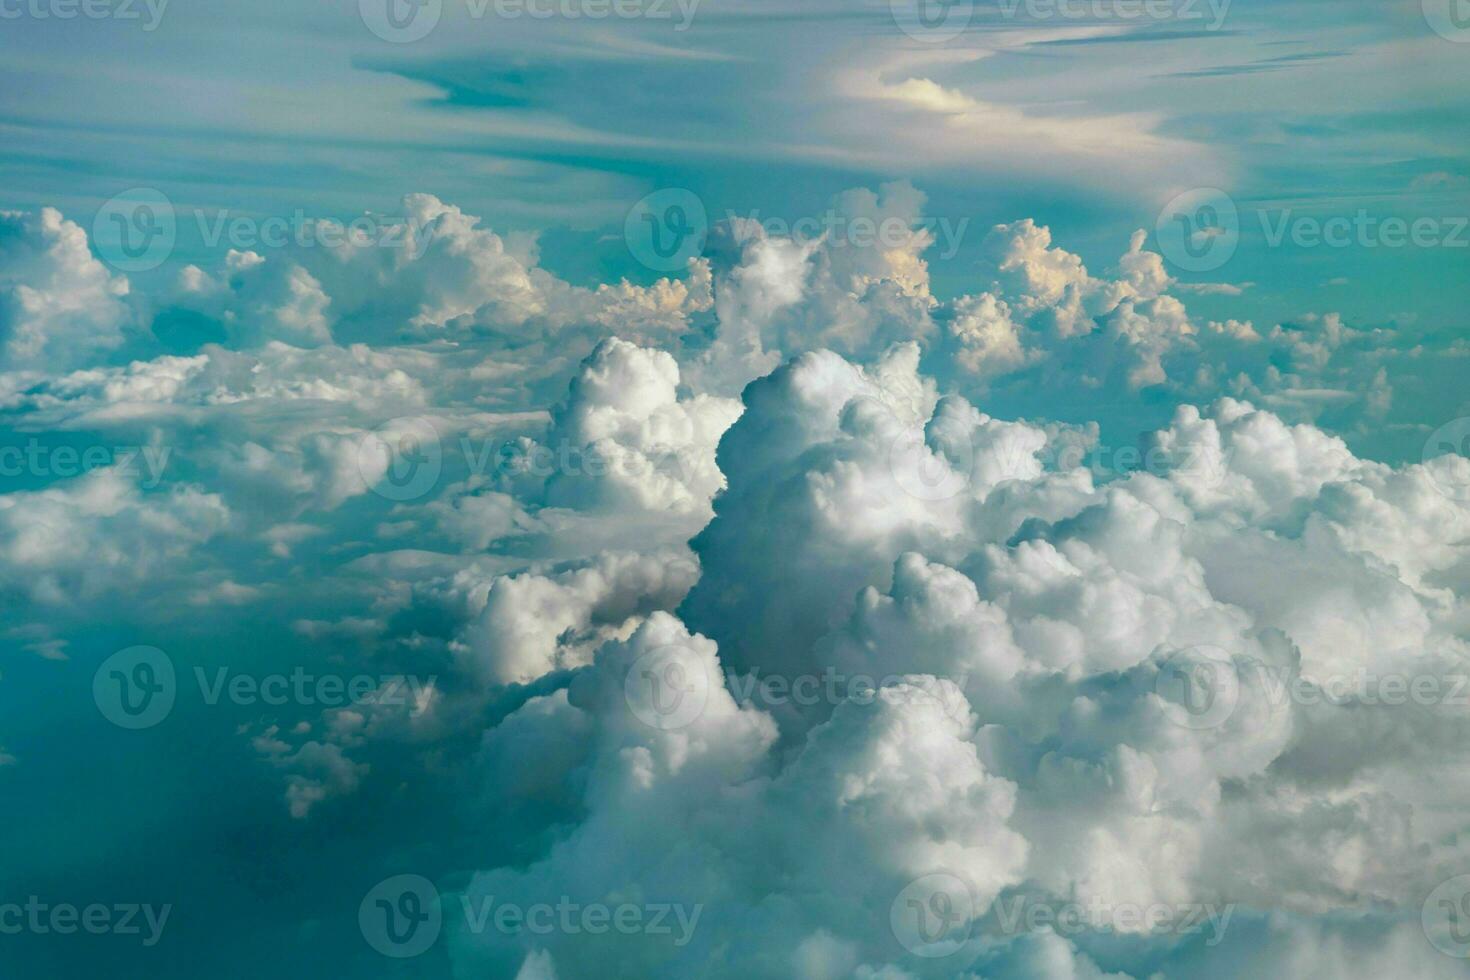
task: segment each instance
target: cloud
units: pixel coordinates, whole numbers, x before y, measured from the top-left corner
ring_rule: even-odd
[[[125,328],[134,322],[127,300],[130,285],[126,277],[113,275],[89,252],[86,231],[50,207],[37,214],[0,211],[0,345],[5,369],[56,370],[85,363],[123,343]]]
[[[1356,443],[1401,409],[1392,396],[1449,347],[1324,313],[1267,325],[1195,319],[1142,231],[1097,273],[1030,219],[993,227],[971,286],[951,300],[932,291],[922,193],[902,183],[838,195],[832,214],[902,229],[884,248],[856,245],[837,228],[796,239],[734,215],[683,275],[651,285],[573,286],[539,267],[531,239],[499,235],[437,198],[410,196],[408,248],[232,253],[214,273],[195,268],[139,308],[191,309],[223,332],[173,350],[144,337],[51,361],[49,339],[0,378],[0,410],[17,442],[125,447],[159,467],[26,468],[0,496],[0,590],[31,653],[89,657],[98,632],[249,638],[258,670],[304,668],[377,678],[353,703],[257,705],[229,720],[292,831],[413,804],[413,820],[358,828],[390,860],[421,854],[447,909],[443,945],[455,972],[495,976],[826,977],[1234,975],[1232,971],[1449,971],[1418,923],[1425,896],[1461,869],[1466,723],[1453,693],[1465,674],[1470,465],[1456,453],[1421,459],[1427,417],[1404,422],[1413,450],[1379,461]],[[91,316],[121,332],[132,308],[55,213],[9,220],[22,261],[8,295],[87,296],[85,316],[30,303],[31,337],[60,337]],[[660,915],[668,930],[499,929],[493,911],[563,904]],[[1127,910],[1211,913],[1211,927],[1172,933]],[[1072,904],[1082,917],[1017,930],[1011,910]],[[913,914],[943,914],[945,956]],[[1436,695],[1385,699],[1392,678]],[[408,677],[408,697],[390,698],[384,677]]]

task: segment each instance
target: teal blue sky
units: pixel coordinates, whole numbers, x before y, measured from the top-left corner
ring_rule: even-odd
[[[1288,215],[1452,220],[1470,212],[1470,147],[1463,121],[1470,96],[1470,46],[1436,34],[1419,2],[1183,3],[1170,18],[1065,17],[1057,4],[953,5],[966,30],[941,44],[905,34],[887,2],[701,2],[687,18],[670,3],[668,19],[529,19],[445,0],[433,31],[410,44],[375,37],[355,4],[173,2],[137,20],[17,20],[4,23],[5,83],[0,89],[0,206],[30,209],[47,203],[83,220],[112,195],[137,185],[161,189],[177,207],[255,216],[296,213],[347,219],[367,209],[391,214],[404,192],[427,191],[505,230],[540,233],[544,265],[578,284],[651,275],[629,259],[615,234],[631,202],[662,186],[693,189],[716,218],[729,212],[795,218],[821,212],[836,191],[906,177],[928,195],[927,214],[973,228],[951,257],[929,256],[938,295],[973,290],[978,241],[991,224],[1032,216],[1091,263],[1109,262],[1133,228],[1152,228],[1162,206],[1180,190],[1217,186],[1231,195],[1244,214],[1239,252],[1215,274],[1183,277],[1249,285],[1230,315],[1279,316],[1331,308],[1354,321],[1455,327],[1470,248],[1352,245],[1343,248],[1271,246],[1262,224]],[[177,261],[200,260],[210,249],[183,229]]]

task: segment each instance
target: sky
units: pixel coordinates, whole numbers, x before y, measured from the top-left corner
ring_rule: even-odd
[[[1470,976],[1470,322],[1470,10],[1462,0],[955,0],[0,0],[0,635],[0,786],[12,804],[0,866],[0,973],[12,977],[794,977],[810,979]]]

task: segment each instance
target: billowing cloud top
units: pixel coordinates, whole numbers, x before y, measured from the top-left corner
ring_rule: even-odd
[[[427,194],[406,197],[401,243],[240,250],[143,291],[95,258],[84,230],[55,210],[0,216],[0,466],[0,576],[15,655],[0,688],[91,726],[106,759],[149,758],[147,787],[117,790],[116,834],[171,833],[202,864],[144,875],[124,862],[114,874],[177,905],[173,942],[204,963],[223,920],[307,963],[321,936],[351,938],[349,960],[367,974],[405,960],[425,976],[742,978],[1464,976],[1470,861],[1464,838],[1470,602],[1470,421],[1406,415],[1395,394],[1468,350],[1314,314],[1271,325],[1196,317],[1144,231],[1131,236],[1115,266],[1092,269],[1031,219],[994,226],[970,289],[946,299],[932,290],[921,192],[896,184],[838,195],[832,213],[906,231],[881,245],[781,234],[741,218],[716,227],[703,254],[654,284],[575,285],[541,266],[537,248]],[[35,708],[0,722],[0,775],[56,803]],[[958,113],[968,127],[1005,113],[918,80],[877,81],[850,80],[890,109]],[[32,890],[60,882],[27,858],[13,884]],[[1439,400],[1470,416],[1460,368]],[[45,834],[26,823],[18,850],[46,850]]]

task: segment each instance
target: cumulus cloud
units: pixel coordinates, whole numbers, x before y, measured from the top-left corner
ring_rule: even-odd
[[[90,253],[86,231],[50,207],[37,214],[0,211],[0,341],[3,345],[3,366],[9,370],[28,369],[51,371],[86,363],[121,344],[133,314],[125,299],[130,292],[127,277],[114,275]]]
[[[1457,454],[1380,461],[1357,446],[1365,420],[1386,418],[1405,358],[1383,332],[1326,315],[1273,325],[1195,319],[1142,231],[1097,275],[1032,220],[992,228],[973,287],[949,301],[931,292],[922,194],[898,184],[838,196],[832,214],[905,230],[884,248],[857,247],[834,232],[796,238],[735,215],[683,275],[646,286],[573,287],[539,267],[534,245],[424,194],[405,199],[405,245],[230,253],[216,269],[188,268],[160,304],[219,324],[224,342],[121,350],[127,285],[91,259],[82,231],[52,212],[0,221],[7,352],[0,405],[15,434],[107,446],[106,465],[30,472],[0,496],[0,589],[30,650],[67,655],[125,601],[128,629],[280,638],[263,663],[370,676],[369,694],[347,704],[254,705],[237,726],[294,826],[335,825],[350,808],[442,800],[449,844],[433,849],[449,959],[457,973],[509,977],[1135,977],[1295,973],[1452,975],[1420,919],[1426,895],[1462,869],[1467,723],[1456,694],[1466,672],[1470,464]],[[660,920],[668,929],[531,931],[494,927],[496,909],[561,905]],[[427,852],[440,826],[396,824],[390,854]],[[901,83],[894,96],[973,114],[962,95]],[[1137,463],[1096,466],[1100,442],[1124,431]],[[1029,393],[1111,418],[1013,410]],[[1020,929],[1027,909],[1078,909]],[[1164,909],[1175,928],[1132,912]]]

